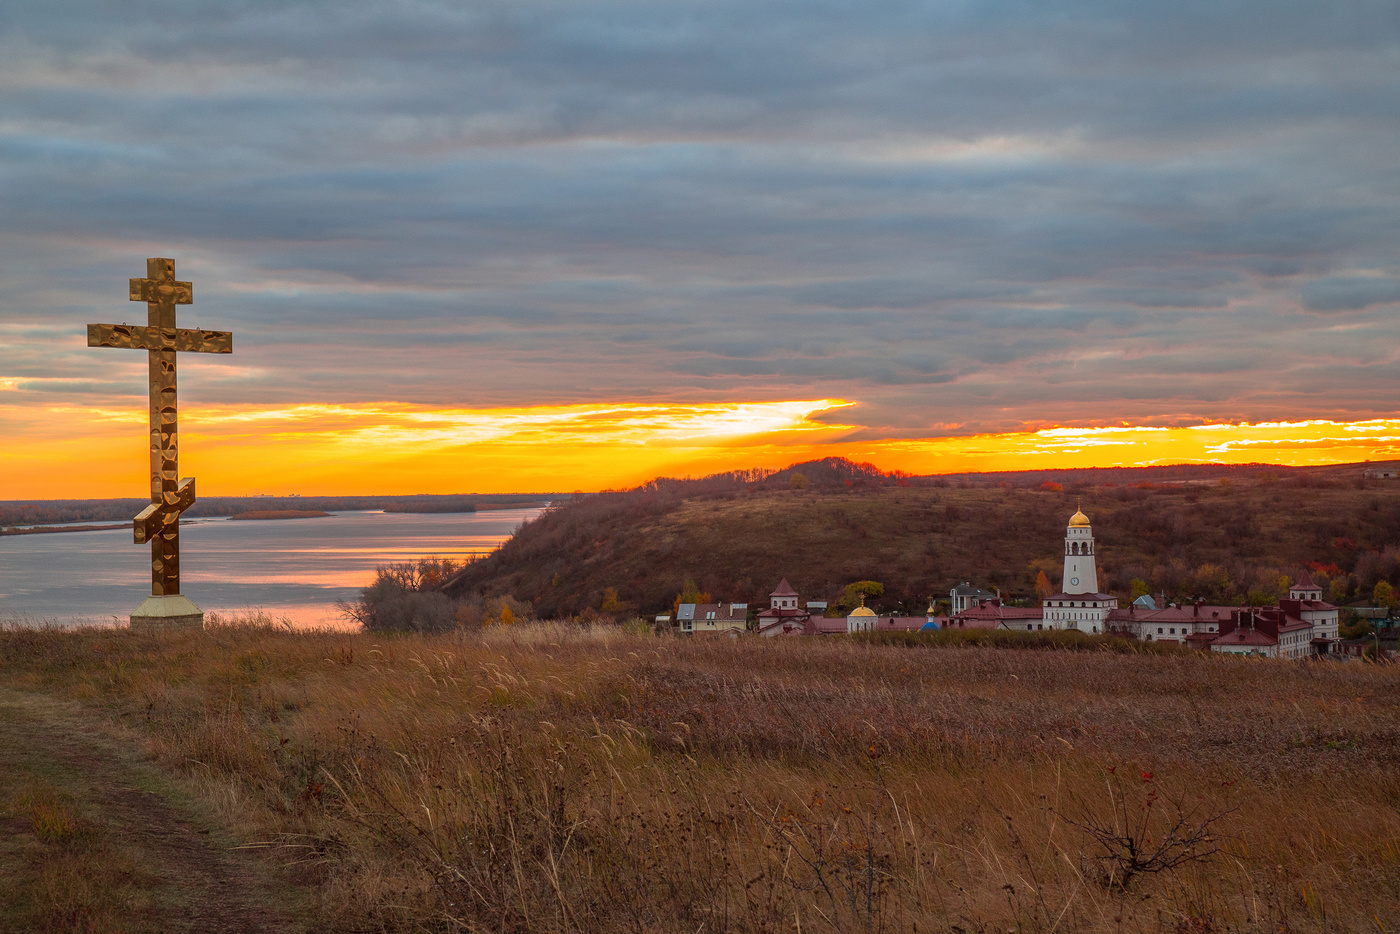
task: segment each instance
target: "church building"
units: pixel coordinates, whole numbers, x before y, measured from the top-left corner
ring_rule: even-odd
[[[1044,629],[1075,629],[1092,634],[1102,633],[1106,630],[1108,614],[1118,606],[1115,596],[1099,592],[1094,541],[1090,519],[1078,509],[1068,522],[1065,541],[1064,566],[1061,592],[1046,597],[1042,604]]]

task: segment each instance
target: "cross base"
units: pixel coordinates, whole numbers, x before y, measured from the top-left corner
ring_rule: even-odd
[[[132,631],[146,634],[175,631],[202,631],[204,624],[204,612],[185,596],[180,594],[148,596],[130,617],[130,626]]]

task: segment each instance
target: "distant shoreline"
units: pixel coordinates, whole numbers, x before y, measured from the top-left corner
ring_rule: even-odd
[[[302,519],[330,517],[330,513],[317,510],[252,510],[235,514],[229,517],[229,521],[246,520],[275,520]]]
[[[129,521],[124,523],[104,525],[76,525],[54,526],[40,526],[21,528],[7,528],[0,531],[0,535],[6,536],[15,535],[38,534],[108,530],[128,528],[132,525]]]

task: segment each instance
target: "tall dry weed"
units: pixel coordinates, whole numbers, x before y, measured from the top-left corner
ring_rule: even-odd
[[[143,732],[153,756],[187,775],[232,826],[288,861],[319,894],[326,925],[401,931],[864,931],[1126,931],[1373,930],[1400,915],[1400,828],[1395,673],[1372,665],[1301,665],[1193,656],[881,645],[850,640],[706,642],[628,635],[607,627],[520,625],[436,637],[288,631],[262,623],[187,635],[34,632],[0,634],[0,672],[20,686],[86,698]],[[1092,869],[1106,854],[1091,828],[1124,828],[1124,801],[1137,808],[1149,790],[1197,817],[1176,832],[1205,825],[1212,839],[1195,856],[1103,886]],[[1160,842],[1173,825],[1157,810],[1138,835]],[[1105,792],[1105,773],[1121,778],[1127,797]]]

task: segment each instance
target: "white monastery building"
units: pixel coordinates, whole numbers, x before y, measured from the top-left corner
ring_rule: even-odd
[[[1110,594],[1099,593],[1094,539],[1089,518],[1079,509],[1069,520],[1066,532],[1062,592],[1047,597],[1043,602],[1043,620],[1045,629],[1075,629],[1092,634],[1105,632],[1108,614],[1117,607],[1117,599]]]

